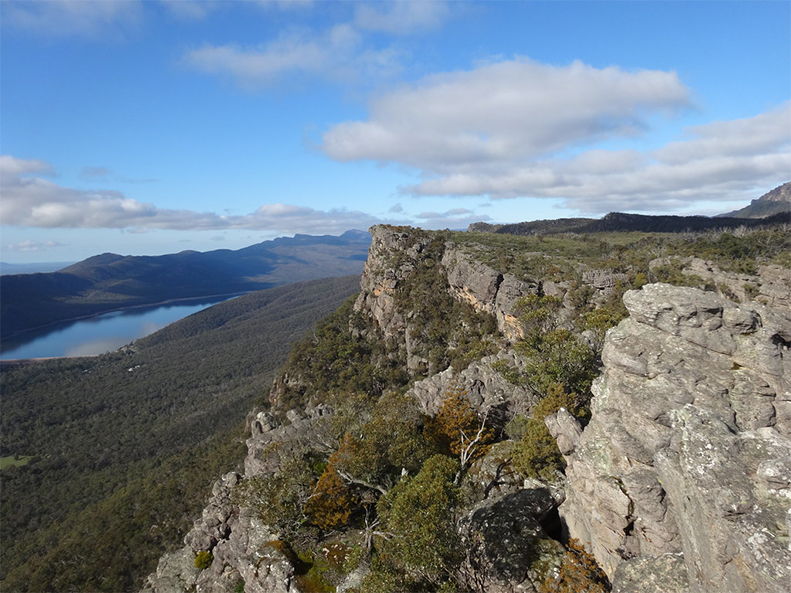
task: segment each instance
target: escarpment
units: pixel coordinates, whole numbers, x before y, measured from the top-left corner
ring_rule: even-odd
[[[372,241],[359,295],[320,325],[293,352],[263,405],[250,413],[244,474],[229,473],[216,483],[208,505],[178,550],[164,556],[148,581],[146,593],[242,593],[326,591],[435,591],[441,588],[480,593],[550,592],[561,586],[583,591],[635,593],[791,590],[789,536],[791,497],[791,325],[781,286],[791,277],[783,266],[763,266],[760,274],[726,272],[707,262],[715,292],[644,281],[667,273],[667,260],[635,270],[614,265],[606,246],[596,245],[601,262],[573,261],[557,255],[564,243],[532,239],[519,254],[481,236],[473,240],[454,233],[382,226],[371,229]],[[678,277],[700,276],[701,264],[684,259]],[[744,285],[740,302],[726,298],[727,286]],[[196,567],[196,554],[210,551],[213,559],[208,567]],[[588,249],[583,238],[572,249]]]
[[[675,583],[689,583],[668,591],[732,591],[779,592],[791,589],[791,554],[788,534],[791,503],[791,320],[759,303],[741,304],[695,289],[655,283],[623,296],[630,317],[608,333],[602,356],[604,370],[593,386],[592,419],[579,438],[550,423],[553,434],[575,443],[564,451],[567,462],[566,500],[559,510],[570,535],[587,543],[606,572],[634,582],[633,566],[674,553],[680,558],[662,570],[675,573]]]

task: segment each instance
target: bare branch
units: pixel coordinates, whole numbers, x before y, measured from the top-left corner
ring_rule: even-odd
[[[348,474],[340,470],[336,469],[338,475],[348,483],[352,484],[356,484],[379,492],[384,495],[387,494],[387,490],[382,487],[360,479],[352,477]]]

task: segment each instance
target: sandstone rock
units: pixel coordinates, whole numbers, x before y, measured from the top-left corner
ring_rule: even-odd
[[[481,501],[460,522],[460,531],[468,553],[468,567],[475,574],[481,589],[491,593],[533,592],[544,573],[553,568],[563,550],[559,542],[549,539],[542,528],[540,519],[556,506],[548,488],[523,489],[503,497]],[[534,565],[542,565],[542,575],[538,574]]]
[[[574,452],[578,443],[582,433],[582,429],[579,423],[565,408],[561,408],[557,413],[545,417],[544,421],[550,433],[556,441],[561,454],[568,455]]]
[[[612,593],[689,593],[689,586],[686,567],[682,554],[672,554],[668,553],[657,557],[651,556],[646,556],[627,561],[619,565],[612,582]]]
[[[424,413],[431,416],[436,415],[448,390],[452,388],[464,391],[471,404],[482,414],[488,412],[490,421],[495,425],[502,425],[516,413],[527,414],[535,403],[535,397],[526,389],[509,382],[492,365],[502,361],[513,367],[519,367],[521,363],[513,351],[505,350],[495,355],[487,357],[471,364],[464,371],[456,372],[451,368],[414,384],[410,391],[419,403]]]
[[[602,355],[605,370],[593,385],[592,418],[575,445],[576,430],[552,418],[547,422],[567,453],[567,499],[559,509],[570,534],[586,543],[610,577],[625,563],[637,558],[659,558],[682,553],[692,592],[791,590],[787,514],[791,504],[786,473],[791,466],[791,428],[788,411],[791,359],[786,348],[791,319],[759,303],[737,304],[710,292],[659,284],[628,292],[623,299],[631,316],[608,333]]]
[[[735,433],[711,411],[688,405],[673,413],[674,438],[670,448],[657,453],[655,464],[660,479],[671,501],[676,514],[692,591],[733,591],[779,593],[791,590],[791,552],[787,548],[788,534],[785,520],[791,504],[791,492],[788,488],[788,473],[776,480],[777,473],[785,473],[791,464],[791,441],[770,428]]]
[[[158,593],[183,593],[194,589],[200,570],[194,566],[195,555],[188,546],[174,552],[163,555],[158,564],[156,572],[148,578],[146,590]]]
[[[279,466],[281,459],[287,456],[297,448],[302,447],[315,442],[323,423],[327,422],[333,414],[333,410],[329,406],[322,405],[309,409],[302,413],[292,410],[287,413],[292,423],[272,428],[272,424],[253,423],[251,431],[251,437],[246,441],[248,453],[245,459],[245,477],[250,477],[275,471]],[[268,430],[261,430],[260,426],[268,426]],[[264,422],[269,422],[268,417]]]
[[[679,260],[683,263],[682,273],[700,278],[744,303],[751,301],[764,303],[776,310],[786,313],[791,313],[791,270],[772,264],[758,264],[756,274],[743,274],[724,271],[713,262],[694,257],[671,258]],[[649,263],[650,270],[670,262],[670,258],[660,258]]]

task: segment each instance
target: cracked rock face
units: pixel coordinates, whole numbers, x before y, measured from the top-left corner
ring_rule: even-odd
[[[244,581],[244,590],[249,593],[288,593],[296,590],[292,583],[294,568],[288,560],[272,543],[277,538],[258,518],[245,509],[240,509],[232,505],[229,495],[241,476],[230,472],[215,483],[209,503],[185,539],[186,547],[161,557],[156,573],[150,575],[142,593],[233,593],[240,582]],[[210,566],[202,571],[194,567],[195,554],[202,550],[211,551],[214,558]]]
[[[791,590],[788,514],[791,504],[789,469],[791,465],[791,351],[791,319],[760,304],[739,305],[701,290],[658,284],[625,294],[624,300],[631,317],[608,333],[603,353],[604,371],[594,384],[591,422],[581,434],[550,417],[551,431],[565,440],[568,485],[566,502],[559,508],[570,534],[586,543],[611,578],[627,560],[631,567],[630,579],[635,580],[634,559],[660,558],[667,554],[681,554],[684,563],[665,561],[662,578],[688,580],[691,591],[781,592]]]

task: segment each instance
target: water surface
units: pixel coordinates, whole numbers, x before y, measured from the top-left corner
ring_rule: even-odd
[[[20,336],[4,340],[0,346],[0,360],[35,358],[95,355],[115,350],[132,341],[146,336],[182,318],[230,298],[226,296],[212,299],[194,299],[156,306],[136,308],[102,314],[94,317],[55,325]]]

